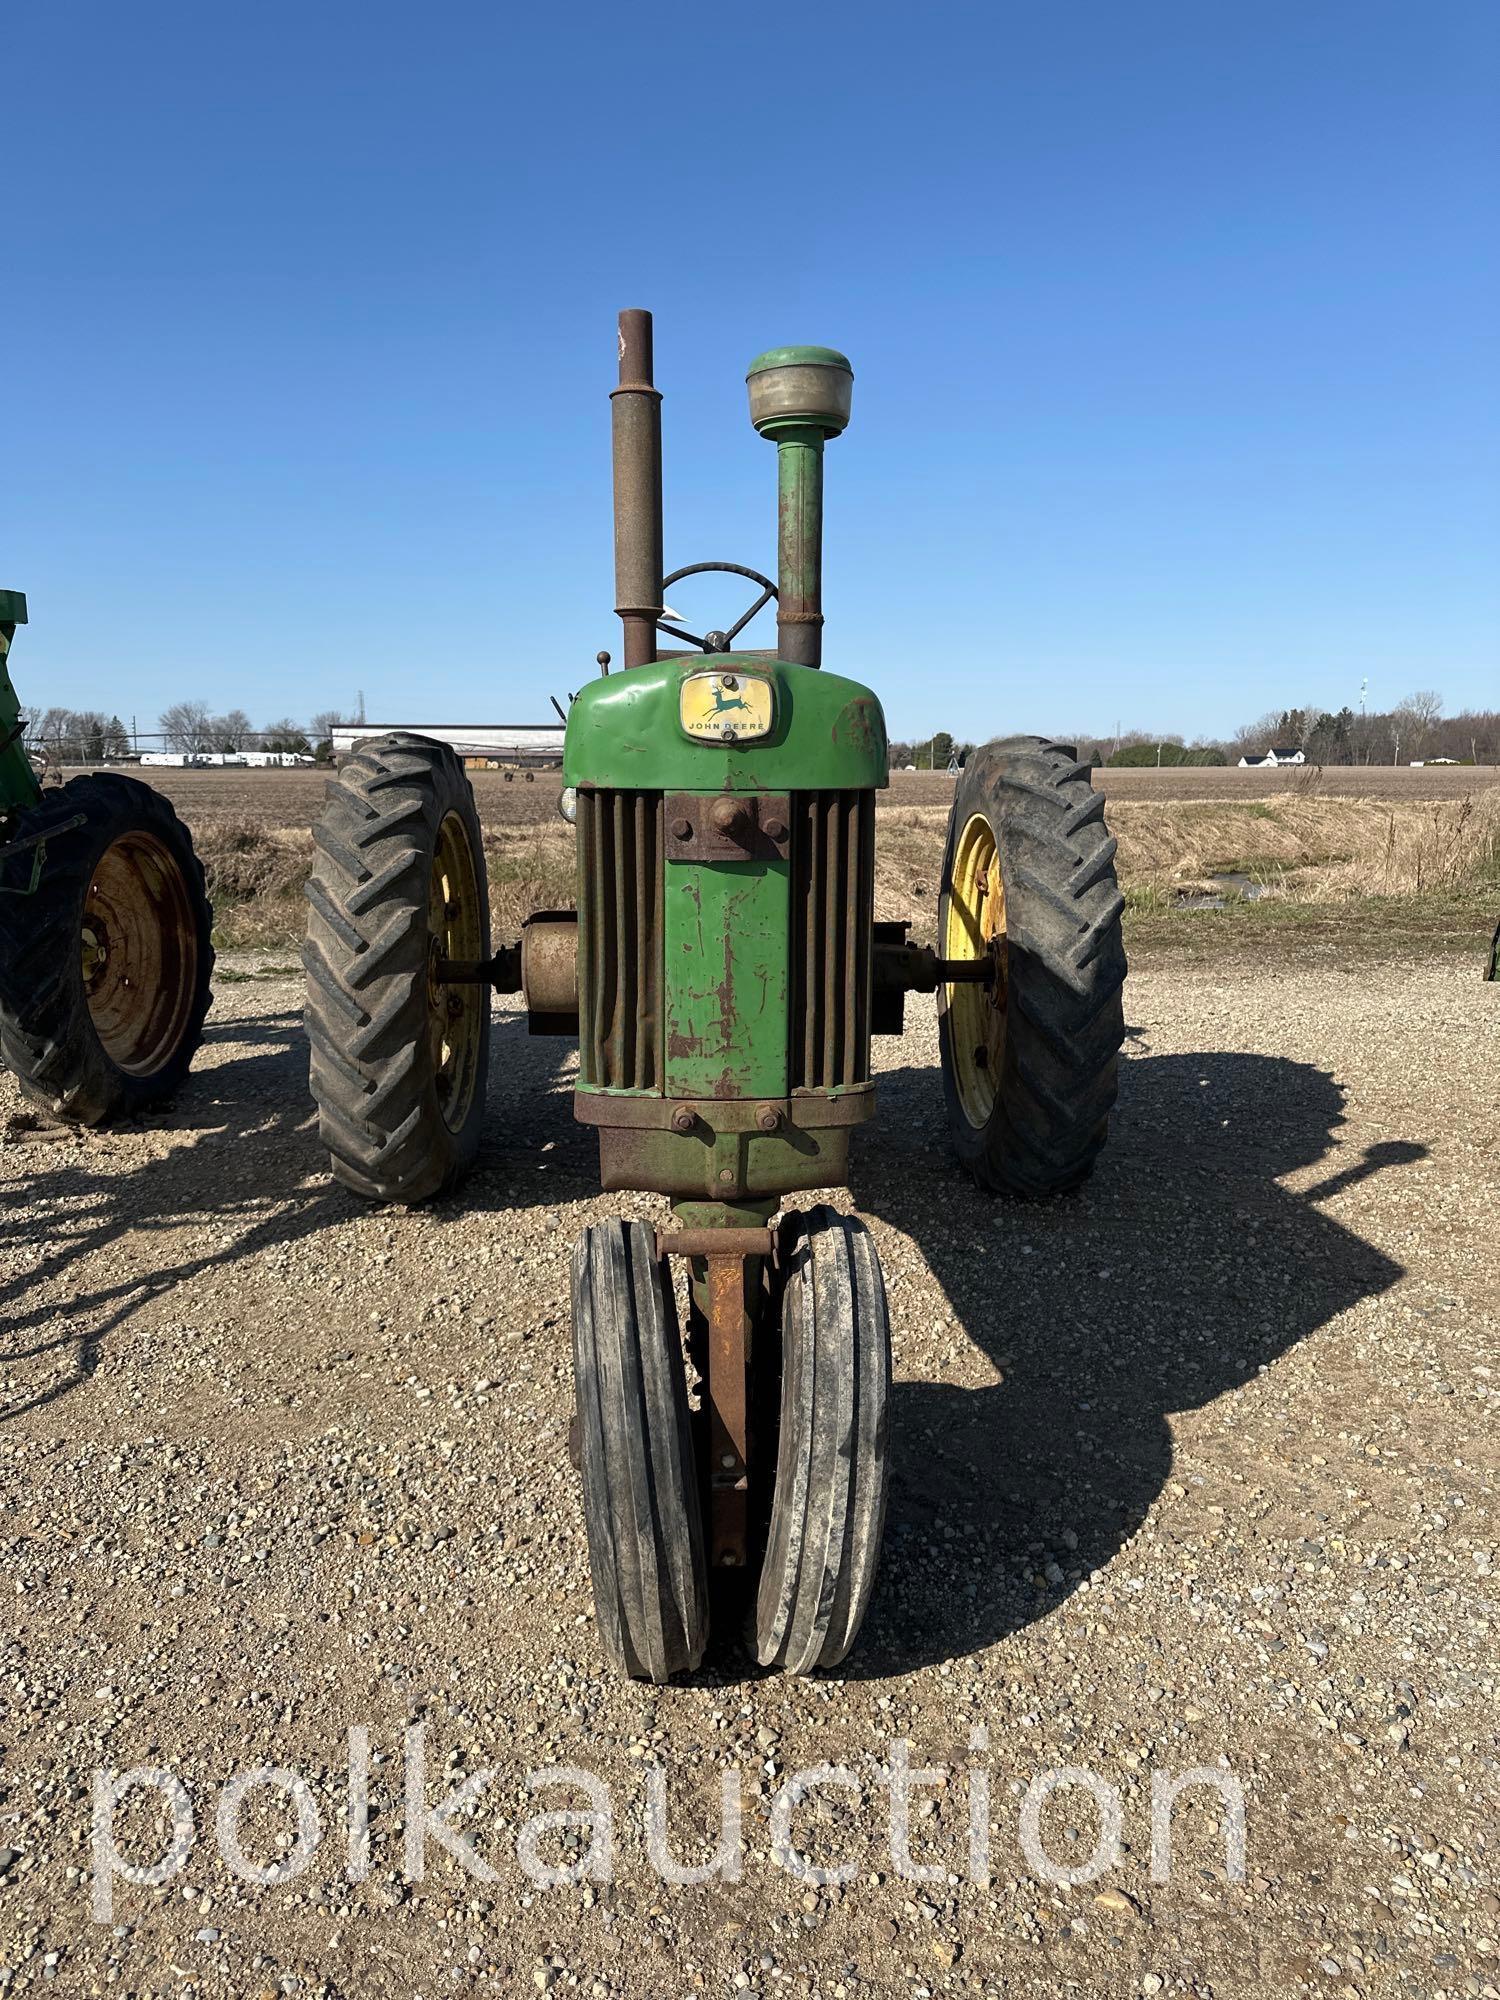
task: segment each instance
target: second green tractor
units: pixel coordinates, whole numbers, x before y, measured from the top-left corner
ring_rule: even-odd
[[[599,1635],[618,1670],[659,1681],[698,1666],[708,1638],[712,1579],[738,1580],[749,1645],[759,1663],[799,1673],[835,1666],[853,1645],[875,1581],[887,1486],[891,1355],[885,1295],[873,1238],[860,1219],[814,1197],[847,1184],[851,1135],[877,1111],[871,1037],[902,1032],[907,992],[935,993],[948,1121],[959,1157],[983,1189],[1040,1197],[1077,1187],[1104,1143],[1123,1031],[1121,907],[1101,798],[1070,748],[1028,736],[987,744],[959,774],[944,855],[935,945],[874,917],[876,794],[887,782],[886,724],[872,690],[821,669],[823,455],[850,419],[852,368],[835,350],[797,346],[764,353],[748,371],[750,420],[778,454],[778,576],[716,561],[663,573],[660,419],[649,313],[621,314],[613,418],[616,584],[624,660],[586,685],[567,714],[563,804],[577,831],[577,908],[540,914],[493,950],[480,831],[471,788],[452,751],[415,734],[367,741],[343,765],[317,832],[306,960],[313,1088],[335,1174],[371,1199],[417,1202],[452,1190],[475,1157],[484,1112],[492,990],[523,993],[532,1030],[577,1036],[576,1118],[597,1130],[603,1187],[666,1196],[674,1226],[618,1219],[586,1227],[572,1250],[575,1424]],[[730,629],[692,634],[668,608],[668,593],[703,571],[742,576],[753,601]],[[775,650],[742,650],[734,643],[756,612],[775,602]],[[686,1325],[679,1324],[669,1259],[687,1264]]]
[[[212,913],[192,840],[166,797],[124,773],[96,770],[44,788],[25,745],[22,710],[9,674],[9,654],[17,629],[28,621],[25,596],[0,589],[0,1060],[13,1072],[23,1095],[50,1118],[89,1127],[150,1112],[169,1099],[184,1080],[199,1044],[210,999]]]

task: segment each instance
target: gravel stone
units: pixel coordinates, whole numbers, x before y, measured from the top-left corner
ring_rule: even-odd
[[[44,1137],[0,1075],[0,1556],[13,1614],[0,1628],[0,1987],[210,1996],[497,1993],[764,1994],[1497,1994],[1500,1955],[1493,1840],[1496,1673],[1497,990],[1462,961],[1299,962],[1292,940],[1259,965],[1143,953],[1126,988],[1129,1038],[1111,1144],[1086,1189],[1045,1208],[983,1198],[956,1171],[946,1145],[930,1002],[909,1000],[906,1039],[877,1042],[882,1122],[858,1140],[853,1188],[832,1197],[868,1217],[884,1266],[894,1336],[893,1469],[885,1559],[864,1637],[837,1675],[796,1683],[752,1670],[724,1613],[702,1673],[665,1691],[617,1682],[600,1665],[569,1426],[568,1250],[580,1227],[611,1212],[663,1218],[655,1198],[599,1195],[592,1138],[570,1115],[571,1045],[530,1036],[513,1002],[498,1003],[489,1124],[476,1175],[457,1197],[416,1213],[366,1208],[333,1184],[314,1142],[297,984],[251,954],[227,959],[201,1060],[175,1106],[152,1127]],[[93,1773],[159,1763],[190,1786],[200,1833],[235,1771],[275,1763],[301,1775],[324,1832],[308,1869],[269,1889],[234,1881],[205,1840],[172,1884],[118,1887],[111,1924],[89,1916]],[[1111,1783],[1122,1804],[1119,1864],[1074,1889],[1040,1877],[1020,1845],[1021,1803],[1038,1774],[1081,1766]],[[579,1796],[525,1788],[546,1765],[579,1765],[609,1784],[617,1812],[614,1878],[540,1889],[515,1861],[520,1823]],[[455,1819],[498,1874],[477,1882],[431,1841],[423,1880],[403,1876],[403,1738],[423,1724],[430,1801],[490,1768],[491,1785]],[[742,1772],[744,1879],[671,1887],[646,1863],[639,1823],[649,1769],[668,1770],[672,1855],[693,1864],[712,1852],[721,1772]],[[1150,1877],[1152,1776],[1228,1766],[1245,1788],[1248,1879],[1227,1880],[1216,1798],[1200,1787],[1176,1803],[1170,1881]],[[848,1766],[860,1790],[809,1795],[794,1815],[799,1846],[856,1874],[819,1891],[770,1865],[770,1804],[784,1775],[819,1763]],[[893,1738],[948,1781],[913,1791],[912,1858],[937,1873],[904,1881],[884,1840]],[[269,1787],[244,1800],[241,1839],[257,1862],[285,1861],[297,1843],[296,1808]],[[1088,1794],[1074,1787],[1047,1803],[1041,1835],[1059,1867],[1084,1862],[1100,1831]],[[370,1872],[347,1881],[350,1724],[369,1729]],[[990,1883],[968,1880],[970,1765],[990,1771]],[[158,1800],[118,1808],[121,1850],[149,1862],[165,1837]],[[552,1864],[586,1859],[586,1831],[549,1834]]]

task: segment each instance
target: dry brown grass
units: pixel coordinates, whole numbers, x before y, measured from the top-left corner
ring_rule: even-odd
[[[550,824],[493,828],[486,825],[483,835],[490,889],[492,929],[497,938],[516,936],[525,917],[538,910],[570,908],[575,904],[575,850],[573,829],[558,819]]]
[[[300,939],[306,921],[302,891],[311,861],[311,834],[300,829],[269,825],[248,813],[204,819],[192,825],[195,848],[204,867],[207,891],[215,913],[215,941],[222,946],[252,948]]]
[[[1500,883],[1500,788],[1486,787],[1455,799],[1358,799],[1326,795],[1311,772],[1300,785],[1261,800],[1190,801],[1111,799],[1107,817],[1119,841],[1118,876],[1134,902],[1162,905],[1227,873],[1244,875],[1275,899],[1314,903],[1450,894]],[[223,945],[260,946],[300,939],[304,924],[303,886],[313,852],[310,832],[243,813],[198,817],[193,825]],[[484,836],[495,936],[515,935],[524,916],[536,909],[570,907],[574,900],[574,834],[559,818],[492,821],[485,815]],[[932,937],[948,804],[891,805],[879,814],[876,901],[879,918],[909,917],[919,938]]]
[[[216,940],[224,947],[250,948],[299,941],[305,928],[304,886],[311,866],[313,847],[311,831],[266,825],[247,815],[208,819],[194,828],[195,845],[204,865],[207,889],[215,911]],[[559,821],[553,825],[524,824],[484,829],[484,848],[490,884],[493,929],[497,937],[516,934],[524,916],[541,908],[570,907],[574,898],[573,831]]]
[[[1110,806],[1109,821],[1119,840],[1118,872],[1126,888],[1173,890],[1195,886],[1221,873],[1241,873],[1273,894],[1304,901],[1347,900],[1363,896],[1399,896],[1460,890],[1500,875],[1500,793],[1492,788],[1454,800],[1393,802],[1322,797],[1311,787],[1252,804],[1155,804],[1121,800]]]
[[[1324,796],[1310,773],[1307,782],[1267,799],[1217,802],[1110,800],[1108,823],[1119,842],[1117,868],[1121,885],[1137,907],[1167,908],[1182,894],[1219,887],[1214,878],[1228,874],[1245,876],[1273,900],[1324,904],[1374,898],[1432,897],[1494,887],[1500,895],[1500,789],[1488,787],[1458,799],[1368,800]],[[877,917],[912,917],[917,937],[931,940],[948,810],[939,804],[889,808],[878,819]]]
[[[268,826],[258,819],[243,815],[209,822],[194,829],[194,845],[204,868],[210,897],[216,904],[241,902],[300,893],[311,852],[311,837],[299,829]]]

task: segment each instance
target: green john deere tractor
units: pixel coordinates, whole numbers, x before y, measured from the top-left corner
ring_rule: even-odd
[[[991,743],[960,774],[944,857],[936,947],[873,918],[875,794],[888,781],[885,719],[871,690],[821,670],[822,456],[849,419],[852,369],[827,348],[774,349],[748,373],[751,422],[779,451],[778,580],[730,563],[697,563],[663,576],[659,407],[648,313],[622,314],[613,409],[617,610],[623,624],[623,672],[602,667],[567,715],[563,810],[577,825],[577,911],[540,914],[492,955],[479,829],[470,787],[450,750],[413,734],[367,742],[343,766],[318,830],[306,959],[313,1088],[335,1174],[366,1196],[412,1202],[450,1190],[473,1159],[483,1118],[491,988],[524,994],[532,1030],[578,1036],[575,1116],[598,1130],[604,1188],[654,1190],[671,1199],[674,1229],[618,1220],[585,1228],[572,1253],[575,1426],[599,1632],[615,1666],[658,1681],[698,1664],[706,1642],[712,1574],[743,1579],[751,1647],[760,1662],[798,1672],[834,1665],[852,1646],[873,1587],[885,1502],[891,1347],[875,1245],[861,1221],[822,1202],[798,1211],[789,1199],[846,1183],[851,1132],[875,1114],[871,1035],[901,1032],[907,991],[936,993],[948,1117],[958,1155],[985,1189],[1040,1196],[1076,1187],[1104,1144],[1122,1034],[1121,906],[1101,799],[1071,749],[1031,737]],[[666,593],[703,571],[741,575],[759,594],[733,628],[693,635],[666,610]],[[775,600],[776,651],[736,650],[744,626]],[[689,1324],[679,1328],[667,1258],[688,1261]]]
[[[212,968],[211,912],[191,840],[168,801],[149,786],[118,773],[90,773],[44,790],[23,741],[23,719],[6,663],[16,628],[28,620],[23,593],[0,590],[0,1059],[14,1073],[24,1095],[54,1117],[88,1126],[147,1111],[172,1093],[186,1075],[201,1038]]]

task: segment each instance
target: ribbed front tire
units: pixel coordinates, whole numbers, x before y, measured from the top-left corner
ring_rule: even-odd
[[[753,1646],[759,1663],[799,1674],[834,1666],[850,1651],[873,1591],[886,1507],[891,1355],[885,1292],[873,1241],[863,1222],[822,1205],[784,1219],[781,1232],[781,1389],[775,1478],[767,1539],[754,1612]]]
[[[329,784],[325,809],[314,831],[315,859],[307,890],[310,913],[303,959],[307,976],[305,1021],[311,1048],[310,1080],[319,1115],[319,1130],[337,1180],[370,1200],[417,1204],[452,1190],[475,1159],[483,1123],[490,1035],[489,985],[446,981],[444,961],[489,959],[488,882],[472,788],[454,752],[446,745],[404,731],[360,746]]]
[[[1023,1195],[1050,1195],[1071,1189],[1086,1177],[1105,1141],[1123,1035],[1123,905],[1114,870],[1115,841],[1104,826],[1104,802],[1072,748],[1031,736],[991,743],[973,753],[958,780],[944,860],[939,910],[939,951],[945,957],[988,960],[991,984],[955,983],[939,989],[939,1038],[950,1129],[958,1156],[983,1187]]]
[[[591,1573],[601,1647],[611,1666],[636,1678],[660,1682],[700,1664],[708,1633],[708,1601],[701,1509],[681,1348],[667,1267],[657,1259],[652,1230],[643,1222],[615,1219],[586,1228],[574,1244],[571,1275],[578,1442]]]

